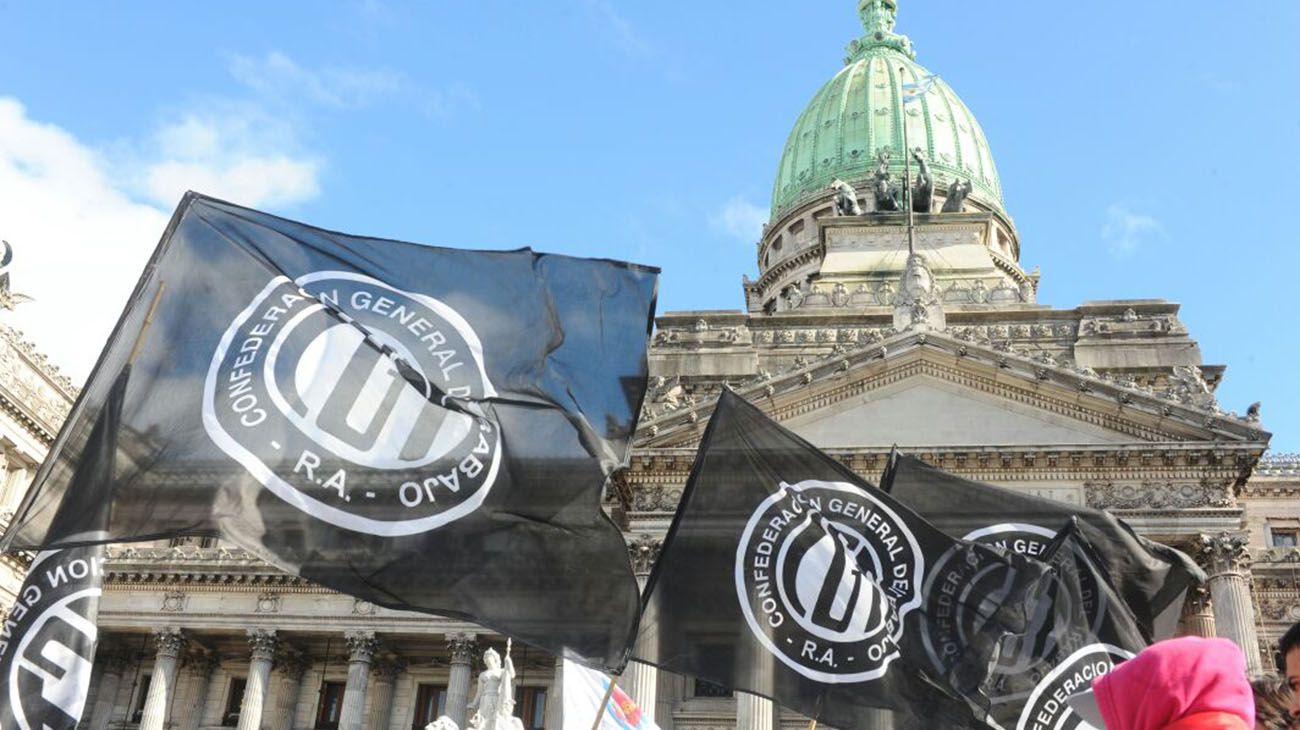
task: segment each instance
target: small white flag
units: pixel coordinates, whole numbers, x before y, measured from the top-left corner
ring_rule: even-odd
[[[609,676],[565,659],[563,670],[562,704],[563,708],[563,730],[590,730],[595,726],[596,714],[600,709],[610,682]],[[640,707],[616,684],[601,717],[598,730],[659,730],[658,726],[645,715]]]

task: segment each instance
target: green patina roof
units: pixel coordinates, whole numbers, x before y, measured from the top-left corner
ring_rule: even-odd
[[[879,151],[887,147],[891,153],[891,168],[900,175],[903,168],[903,135],[900,123],[906,118],[909,145],[924,149],[938,188],[945,187],[956,176],[973,182],[972,198],[1004,213],[1000,183],[985,135],[969,109],[941,78],[920,101],[909,103],[904,114],[901,85],[921,82],[932,74],[915,61],[909,39],[893,32],[897,0],[858,0],[866,35],[850,44],[846,66],[820,89],[800,116],[789,137],[776,176],[772,204],[773,220],[803,201],[828,194],[829,183],[837,177],[856,185],[871,178]]]

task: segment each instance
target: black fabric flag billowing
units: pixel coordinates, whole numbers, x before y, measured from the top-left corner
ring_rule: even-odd
[[[98,633],[96,624],[102,583],[103,545],[93,545],[38,553],[0,633],[0,727],[21,730],[74,730],[81,720],[89,687]]]
[[[132,541],[198,534],[229,539],[285,570],[383,606],[463,617],[559,654],[618,670],[637,619],[637,590],[620,533],[600,510],[600,492],[609,472],[625,460],[646,385],[646,349],[654,306],[658,270],[617,262],[513,251],[465,251],[339,234],[189,193],[181,203],[86,387],[4,538],[5,549],[76,545],[52,526],[58,514],[87,508],[91,500],[68,486],[118,373],[129,363],[133,371],[121,406],[116,471],[98,493],[110,506],[105,541]]]
[[[880,485],[893,496],[952,537],[997,545],[1033,558],[1040,558],[1063,524],[1077,516],[1081,533],[1096,550],[1103,569],[1115,579],[1118,593],[1132,611],[1142,635],[1150,641],[1170,637],[1174,631],[1187,591],[1205,581],[1204,573],[1185,553],[1136,535],[1127,524],[1101,510],[1068,504],[966,479],[945,472],[908,455],[894,453]]]
[[[75,730],[83,716],[98,636],[97,619],[102,586],[103,545],[94,544],[42,552],[35,556],[16,599],[0,629],[0,728],[24,730]],[[112,382],[105,403],[89,432],[67,490],[78,496],[79,505],[69,505],[57,513],[51,526],[51,534],[67,542],[102,540],[109,507],[103,493],[115,473],[121,407],[130,375],[129,365]]]
[[[1070,520],[1048,544],[1040,559],[1053,567],[1051,581],[1032,623],[1035,630],[1020,641],[1005,646],[986,691],[992,702],[987,725],[1002,730],[1075,730],[1082,722],[1064,700],[1091,687],[1091,682],[1148,645],[1126,603],[1119,597],[1092,546],[1083,535],[1077,520]],[[972,718],[971,727],[980,727]]]
[[[843,730],[865,726],[864,708],[894,708],[932,719],[939,708],[987,707],[980,694],[999,644],[1024,630],[1047,568],[1005,551],[951,539],[817,449],[775,423],[731,391],[723,392],[705,434],[680,506],[647,589],[636,659],[772,699]],[[948,619],[959,614],[967,623],[958,626]]]

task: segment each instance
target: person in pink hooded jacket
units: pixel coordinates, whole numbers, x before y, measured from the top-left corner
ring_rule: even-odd
[[[1253,730],[1255,722],[1254,694],[1248,680],[1245,657],[1240,648],[1230,640],[1215,638],[1182,637],[1156,643],[1094,681],[1090,691],[1070,698],[1069,704],[1088,724],[1107,730]]]

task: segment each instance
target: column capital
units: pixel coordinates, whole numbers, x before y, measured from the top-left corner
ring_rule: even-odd
[[[659,537],[647,534],[639,534],[628,543],[629,556],[632,562],[634,573],[639,576],[644,576],[649,574],[660,554],[663,543]]]
[[[394,655],[389,655],[374,659],[371,670],[377,681],[392,683],[407,668],[408,664],[404,658]]]
[[[1225,531],[1217,534],[1201,534],[1197,546],[1198,558],[1211,577],[1231,573],[1244,574],[1250,571],[1251,557],[1248,547],[1249,543],[1248,533],[1242,532],[1229,533]]]
[[[274,661],[273,668],[281,672],[283,676],[294,681],[300,681],[312,663],[311,658],[302,652],[288,645],[282,645],[277,652]]]
[[[476,633],[458,633],[445,635],[450,654],[450,663],[454,665],[459,664],[473,665],[478,646]]]
[[[379,642],[374,631],[349,631],[343,634],[349,650],[349,662],[357,662],[370,663],[376,650],[379,646]]]
[[[220,659],[218,655],[205,647],[195,645],[191,645],[185,654],[181,665],[188,668],[196,675],[202,677],[209,677],[220,665]]]
[[[246,632],[253,660],[273,661],[279,641],[275,630],[260,628],[249,628]]]
[[[153,633],[156,645],[157,656],[162,657],[178,658],[188,642],[180,628],[172,626],[166,626],[155,629]]]
[[[1208,588],[1203,585],[1191,587],[1188,591],[1182,613],[1183,616],[1206,614],[1211,611],[1211,597]]]

